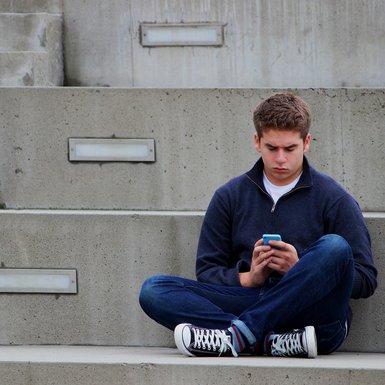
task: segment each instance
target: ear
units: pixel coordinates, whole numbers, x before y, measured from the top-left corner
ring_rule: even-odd
[[[259,138],[257,132],[255,132],[254,135],[254,141],[255,147],[257,152],[260,152],[261,151],[261,147]]]
[[[308,133],[304,141],[304,153],[307,153],[309,151],[311,139],[311,135],[309,134]]]

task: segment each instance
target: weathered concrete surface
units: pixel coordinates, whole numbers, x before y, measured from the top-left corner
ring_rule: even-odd
[[[372,240],[372,249],[375,264],[378,270],[378,286],[374,295],[368,299],[352,300],[351,303],[354,315],[351,330],[347,339],[339,350],[346,351],[360,351],[360,346],[366,346],[366,351],[377,352],[385,352],[385,319],[384,315],[385,303],[385,262],[384,264],[385,248],[384,236],[385,230],[385,213],[366,213],[365,218]]]
[[[252,1],[220,0],[115,0],[106,2],[102,0],[63,0],[63,11],[65,15],[65,30],[66,72],[68,85],[143,87],[332,87],[385,87],[384,45],[385,41],[385,26],[383,19],[385,4],[382,0],[323,0],[258,0]],[[139,27],[141,22],[198,22],[219,22],[225,25],[225,45],[219,48],[195,47],[145,48],[140,45]]]
[[[46,70],[48,66],[48,55],[44,52],[0,52],[0,86],[7,87],[22,87],[33,86],[36,84],[40,86],[53,84],[48,81],[46,74]]]
[[[232,384],[329,385],[339,384],[344,385],[382,385],[385,374],[385,365],[384,354],[355,354],[339,353],[328,356],[320,356],[313,360],[301,359],[259,357],[213,358],[184,357],[175,349],[162,349],[110,347],[78,347],[28,346],[20,347],[13,346],[9,347],[0,347],[0,373],[3,383],[9,385],[60,385],[81,384],[85,385],[146,384],[175,385],[186,384],[200,385],[205,384]]]
[[[62,13],[62,0],[15,0],[1,0],[0,5],[0,13],[39,13],[43,12],[54,13]]]
[[[61,43],[62,31],[62,16],[59,14],[37,13],[0,13],[0,52],[17,52],[22,51],[45,52],[51,48],[56,47],[62,47],[57,42]],[[60,54],[63,52],[60,49]]]
[[[144,279],[154,274],[166,274],[194,278],[196,244],[204,212],[152,212],[98,211],[66,211],[44,210],[39,211],[5,210],[0,212],[0,242],[2,249],[0,264],[6,267],[24,267],[77,268],[79,293],[75,295],[0,295],[0,344],[79,344],[149,346],[173,346],[172,333],[148,318],[139,307],[138,298],[141,285]],[[385,231],[385,214],[368,214],[367,221],[373,240],[373,251],[379,272],[379,286],[374,296],[365,300],[354,301],[355,316],[350,335],[341,350],[361,352],[385,352],[385,311],[385,288],[383,279],[385,272],[383,235]]]
[[[164,210],[205,210],[215,189],[230,178],[249,170],[257,159],[253,143],[252,111],[257,103],[275,91],[270,89],[186,89],[182,90],[85,88],[40,88],[0,89],[0,203],[9,208],[125,209]],[[385,205],[382,192],[385,188],[385,181],[375,170],[385,169],[384,134],[385,109],[383,89],[302,89],[293,91],[309,102],[313,111],[312,143],[309,158],[316,167],[332,176],[346,187],[356,198],[364,211],[385,211]],[[76,164],[68,162],[68,137],[109,137],[113,136],[131,138],[154,138],[156,143],[156,162],[151,164],[107,163]]]
[[[199,232],[202,217],[201,213],[183,213],[95,212],[59,212],[48,210],[40,212],[0,211],[0,243],[2,247],[0,265],[4,267],[76,268],[78,272],[78,295],[18,295],[0,294],[0,344],[84,344],[140,346],[145,345],[166,346],[170,344],[170,334],[150,321],[140,309],[138,302],[139,290],[144,279],[151,275],[160,273],[194,277],[196,239]]]
[[[36,86],[59,86],[63,84],[64,75],[63,68],[62,23],[62,14],[35,13],[0,13],[0,86],[5,87]]]
[[[60,63],[53,61],[51,56],[45,52],[31,52],[4,52],[0,53],[0,86],[5,87],[29,87],[33,86],[42,87],[47,87],[61,85],[63,81],[63,76],[61,59],[57,58]]]

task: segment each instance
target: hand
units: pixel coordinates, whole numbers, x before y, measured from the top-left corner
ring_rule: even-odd
[[[257,287],[262,286],[273,270],[268,266],[271,261],[269,254],[272,248],[269,246],[264,246],[262,238],[256,242],[253,250],[252,259],[250,268],[250,272],[239,273],[240,282],[243,287]]]
[[[266,259],[267,257],[269,261],[267,265],[272,270],[276,271],[282,275],[286,274],[299,260],[297,252],[294,246],[290,244],[281,241],[277,241],[271,240],[268,245],[275,247],[273,249],[271,246],[270,251],[265,253]]]

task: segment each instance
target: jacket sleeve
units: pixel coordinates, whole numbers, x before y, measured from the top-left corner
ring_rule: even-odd
[[[231,209],[229,201],[225,199],[225,194],[221,194],[217,191],[214,195],[207,209],[202,226],[197,250],[196,269],[196,274],[198,281],[215,284],[231,286],[240,286],[239,276],[240,262],[237,257],[232,252],[232,220]]]
[[[355,299],[368,297],[373,294],[377,286],[377,271],[374,265],[371,247],[371,239],[360,208],[358,204],[350,195],[340,198],[331,211],[327,222],[329,226],[328,232],[335,233],[344,237],[351,247],[353,253],[355,270],[353,286],[351,297]]]

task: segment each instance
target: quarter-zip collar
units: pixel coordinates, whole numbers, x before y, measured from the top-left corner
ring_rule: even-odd
[[[263,180],[263,176],[264,164],[262,158],[260,158],[256,163],[251,170],[246,173],[247,177],[253,181],[264,193],[270,196],[267,192],[264,185]],[[306,157],[304,155],[303,160],[303,171],[301,176],[296,186],[289,192],[285,196],[296,190],[300,188],[310,187],[313,185],[313,181],[311,173],[311,167]]]

